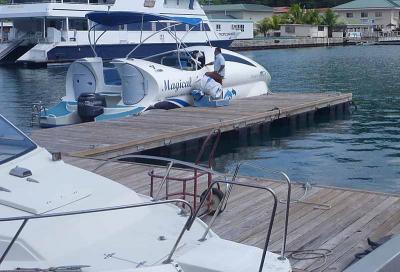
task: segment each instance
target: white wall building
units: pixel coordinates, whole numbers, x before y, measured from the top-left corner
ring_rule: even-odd
[[[400,0],[356,0],[335,7],[332,9],[338,14],[341,21],[345,22],[348,32],[357,32],[365,34],[372,34],[375,30],[380,29],[384,31],[389,31],[393,30],[399,26],[400,4]]]
[[[280,29],[281,31],[281,36],[283,37],[304,38],[328,38],[328,27],[323,25],[319,26],[315,25],[299,24],[283,24]]]
[[[251,4],[228,4],[224,5],[208,5],[202,6],[208,18],[213,19],[233,19],[250,20],[256,23],[267,17],[272,17],[274,9],[268,6],[263,5]]]
[[[254,25],[253,21],[249,20],[231,19],[209,19],[209,21],[216,34],[222,39],[226,39],[227,38],[244,40],[247,39],[254,39]]]

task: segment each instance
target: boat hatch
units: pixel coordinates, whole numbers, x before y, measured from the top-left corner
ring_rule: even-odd
[[[117,68],[119,68],[122,84],[122,97],[124,105],[133,105],[141,101],[144,97],[146,93],[146,86],[144,76],[140,70],[133,66],[128,64],[125,64]]]
[[[51,195],[43,194],[43,192],[34,192],[37,190],[45,190],[45,188],[41,188],[40,184],[34,184],[34,187],[40,187],[34,189],[32,184],[32,188],[28,188],[20,181],[18,181],[18,184],[15,184],[9,188],[12,193],[2,194],[0,200],[0,204],[19,210],[33,214],[42,214],[48,212],[75,202],[90,196],[90,193],[81,189],[77,190],[72,188],[69,190],[65,190]],[[41,197],[32,197],[36,195],[41,195]]]
[[[91,71],[91,70],[86,67],[85,65],[78,63],[74,63],[74,68],[74,72],[72,76],[73,82],[73,88],[75,96],[75,97],[79,97],[82,93],[94,93],[96,89],[96,81],[95,77]]]

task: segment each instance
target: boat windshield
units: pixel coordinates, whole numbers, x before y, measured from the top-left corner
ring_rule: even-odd
[[[143,59],[163,65],[179,69],[192,71],[200,69],[205,66],[205,60],[204,53],[197,50],[192,51],[186,50],[182,50],[178,51],[174,50],[174,51],[165,52],[160,54],[154,55]],[[196,68],[195,60],[197,60],[197,66]]]
[[[27,137],[12,125],[4,118],[0,114],[0,165],[5,163],[16,158],[25,154],[35,149],[37,146]]]

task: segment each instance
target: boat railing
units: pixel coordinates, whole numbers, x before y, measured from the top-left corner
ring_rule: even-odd
[[[284,180],[287,186],[287,190],[286,199],[284,200],[280,200],[280,202],[286,205],[285,210],[285,214],[284,229],[282,242],[281,255],[280,259],[285,259],[286,247],[288,230],[289,220],[290,209],[291,199],[291,193],[292,189],[291,186],[292,184],[290,179],[288,175],[285,173],[281,171],[267,170],[265,168],[249,163],[245,162],[247,163],[241,163],[238,167],[246,166],[251,168],[257,171],[261,171],[262,173],[267,175],[274,174],[280,175]],[[235,170],[239,172],[239,169]]]
[[[199,206],[195,209],[188,226],[184,231],[189,230],[195,221],[206,202],[208,197],[211,193],[213,188],[216,186],[225,185],[226,189],[223,197],[218,206],[216,211],[202,236],[199,240],[200,242],[205,241],[210,230],[217,217],[220,212],[222,207],[226,206],[232,190],[233,186],[250,188],[264,191],[273,198],[273,204],[262,254],[261,261],[259,267],[259,272],[262,272],[272,232],[273,225],[275,220],[278,201],[276,194],[271,188],[257,184],[237,182],[236,180],[241,164],[238,164],[233,175],[229,177],[229,175],[215,171],[212,169],[196,164],[173,159],[155,156],[143,155],[120,155],[104,162],[92,171],[96,171],[108,163],[113,161],[138,159],[162,162],[167,163],[167,170],[163,180],[166,180],[173,166],[177,167],[179,166],[187,168],[195,169],[209,174],[214,175],[211,185],[207,189],[204,196],[200,202]],[[290,179],[283,173],[288,184],[288,196],[287,203],[290,203],[290,192],[291,194]],[[286,245],[287,226],[288,222],[289,211],[287,210],[286,216],[284,245]],[[168,263],[172,261],[173,254],[173,250],[164,262],[164,263]],[[283,259],[285,249],[282,249],[282,255],[278,258]],[[215,177],[222,177],[223,179],[219,180],[214,178]]]
[[[17,240],[27,223],[31,220],[61,217],[78,215],[108,212],[151,206],[170,204],[179,204],[185,206],[189,209],[190,214],[187,219],[185,224],[179,234],[168,256],[172,257],[180,242],[184,234],[186,229],[190,229],[191,221],[194,214],[192,207],[187,201],[180,199],[170,199],[172,200],[167,200],[138,203],[126,205],[117,206],[102,208],[81,210],[75,211],[55,213],[35,215],[23,216],[16,217],[0,218],[0,223],[2,222],[23,221],[3,253],[0,258],[0,266],[6,258],[8,254]]]

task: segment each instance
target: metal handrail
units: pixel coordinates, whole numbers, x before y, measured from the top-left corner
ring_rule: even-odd
[[[278,200],[276,195],[274,191],[271,189],[267,187],[257,185],[241,183],[233,181],[214,181],[210,187],[208,189],[206,195],[210,194],[211,191],[214,186],[219,184],[222,183],[228,184],[234,186],[232,185],[257,189],[264,190],[271,194],[274,202],[270,220],[264,246],[261,260],[259,268],[259,272],[262,272],[267,252],[272,231],[273,224],[275,219]],[[199,212],[201,207],[204,205],[205,201],[206,198],[203,198],[198,208],[193,215],[191,224],[189,226],[189,230]]]
[[[277,197],[274,191],[267,187],[252,184],[240,183],[234,180],[230,181],[224,180],[216,181],[212,182],[210,186],[206,191],[206,196],[201,201],[199,206],[191,217],[188,227],[183,231],[189,230],[193,224],[212,189],[215,185],[224,184],[232,186],[235,185],[242,187],[246,187],[268,191],[267,192],[272,195],[274,204],[272,210],[267,233],[264,246],[261,260],[259,268],[259,272],[262,272],[270,239],[272,231],[273,224],[275,219],[278,201]],[[174,159],[162,157],[153,156],[145,155],[123,155],[114,158],[111,160],[132,158],[145,159],[168,162],[171,164],[184,166],[188,167],[202,171],[222,177],[227,177],[227,175],[199,165]],[[106,161],[94,170],[95,171],[110,161]],[[236,167],[235,179],[240,167],[240,165]],[[168,258],[165,262],[173,260]],[[290,185],[290,179],[289,182]],[[288,213],[287,216],[288,219]]]
[[[272,173],[275,174],[279,174],[283,176],[287,185],[287,191],[286,208],[285,221],[283,239],[283,240],[280,259],[281,258],[282,260],[286,259],[285,255],[286,249],[287,238],[289,219],[290,208],[291,198],[291,181],[287,174],[283,172],[279,171],[276,171],[272,170],[268,171],[263,168],[254,165],[249,163],[241,163],[239,167],[243,166],[244,165],[249,166],[255,169],[263,172],[268,174]]]
[[[102,208],[82,210],[76,211],[56,213],[25,216],[12,217],[6,218],[0,218],[0,222],[23,221],[21,225],[18,229],[11,241],[4,252],[0,258],[0,267],[3,262],[17,239],[27,223],[30,220],[59,217],[77,215],[96,213],[105,212],[135,208],[158,205],[174,203],[179,203],[188,207],[189,207],[190,215],[187,220],[178,237],[173,247],[169,253],[166,260],[163,262],[171,262],[172,257],[178,246],[186,230],[186,229],[190,230],[192,216],[194,215],[192,206],[186,201],[181,199],[173,199],[171,200],[166,200],[154,202],[147,202],[125,205]]]
[[[205,241],[208,234],[217,217],[220,213],[223,207],[226,206],[232,190],[234,185],[228,184],[223,198],[220,202],[206,230],[203,235],[199,240],[200,242]],[[238,164],[235,170],[235,172],[232,178],[232,182],[234,182],[236,179],[239,171],[240,165],[241,164]],[[204,197],[208,197],[208,193],[207,195]]]

